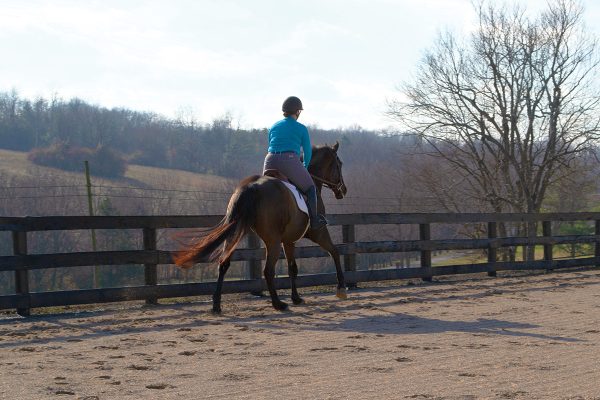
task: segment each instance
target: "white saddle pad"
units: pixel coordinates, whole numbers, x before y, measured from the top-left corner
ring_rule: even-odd
[[[297,188],[288,182],[282,181],[285,185],[292,193],[296,200],[299,209],[306,214],[309,215],[307,205],[304,199],[300,194]]]

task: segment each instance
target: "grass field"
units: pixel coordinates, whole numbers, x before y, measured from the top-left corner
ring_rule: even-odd
[[[124,177],[115,180],[92,175],[95,167],[91,165],[93,191],[96,203],[108,198],[111,202],[122,214],[157,213],[221,213],[231,193],[237,184],[237,180],[185,171],[136,165],[129,165]],[[0,195],[0,199],[4,200],[3,215],[24,215],[79,214],[87,211],[86,194],[86,182],[83,163],[80,172],[66,171],[54,168],[35,165],[27,159],[27,153],[0,149],[0,178],[3,182]]]
[[[225,187],[232,187],[237,181],[218,176],[194,173],[186,171],[135,165],[129,165],[124,178],[120,179],[110,179],[93,176],[93,183],[102,184],[128,184],[134,186],[134,184],[160,188],[166,185],[170,187],[179,185],[187,187],[206,189],[206,190]],[[67,171],[55,168],[39,166],[32,163],[27,159],[27,153],[0,149],[0,173],[18,179],[44,180],[50,177],[68,182],[76,181],[85,184],[84,169],[82,164],[80,173]],[[93,175],[93,164],[91,170]]]

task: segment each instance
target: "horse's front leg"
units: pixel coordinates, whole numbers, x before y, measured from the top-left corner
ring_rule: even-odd
[[[274,280],[275,276],[275,267],[278,260],[281,246],[279,240],[275,243],[265,245],[267,254],[264,270],[264,275],[271,298],[273,307],[278,310],[282,311],[287,309],[288,305],[280,300],[275,288]]]
[[[347,299],[347,292],[343,270],[341,265],[339,253],[333,242],[327,229],[321,229],[317,231],[311,230],[307,231],[306,237],[320,246],[329,253],[335,263],[337,280],[338,282],[336,296],[341,299]]]
[[[294,253],[295,245],[292,241],[292,243],[284,243],[284,250],[286,258],[288,265],[288,273],[291,281],[292,299],[293,303],[297,305],[304,303],[304,300],[300,297],[298,293],[296,284],[296,280],[298,273],[298,267],[295,258]]]

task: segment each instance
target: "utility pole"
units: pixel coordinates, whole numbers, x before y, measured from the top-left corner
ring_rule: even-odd
[[[92,196],[90,173],[89,163],[86,159],[84,162],[86,181],[87,191],[88,205],[89,215],[94,216]],[[99,288],[99,270],[98,266],[94,266],[93,273],[93,288]],[[97,250],[96,241],[95,231],[93,228],[91,231],[92,244],[92,248],[94,252]]]

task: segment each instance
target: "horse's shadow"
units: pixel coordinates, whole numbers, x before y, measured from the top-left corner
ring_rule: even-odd
[[[581,342],[581,339],[543,334],[524,331],[533,329],[542,328],[539,325],[494,319],[481,318],[470,321],[429,318],[397,313],[389,315],[375,316],[367,316],[355,318],[344,318],[337,321],[320,322],[312,326],[304,326],[305,330],[333,331],[353,333],[395,335],[430,334],[436,334],[454,332],[467,333],[477,336],[502,336],[525,337],[551,341],[566,342]]]

